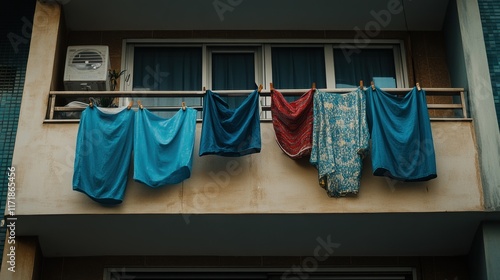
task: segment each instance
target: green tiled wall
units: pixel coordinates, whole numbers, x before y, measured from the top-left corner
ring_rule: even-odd
[[[494,97],[497,118],[500,126],[500,1],[496,0],[478,0],[480,11],[488,59]]]
[[[30,1],[4,1],[0,2],[0,171],[0,213],[4,213],[7,194],[8,180],[8,169],[11,165],[16,135],[20,107],[24,84],[29,48],[35,4],[35,0]],[[0,252],[3,252],[6,230],[5,226],[0,229]],[[0,261],[4,255],[0,254]]]

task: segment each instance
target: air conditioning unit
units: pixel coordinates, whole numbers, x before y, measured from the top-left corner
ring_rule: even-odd
[[[109,50],[108,46],[96,45],[91,45],[87,46],[69,46],[67,50],[66,61],[64,75],[64,86],[66,91],[110,91],[110,82],[108,76],[108,69],[110,69]]]

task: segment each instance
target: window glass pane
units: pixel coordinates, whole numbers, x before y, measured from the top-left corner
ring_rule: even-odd
[[[254,53],[212,53],[212,88],[215,90],[252,90],[256,88],[255,81]]]
[[[278,89],[309,89],[314,81],[318,88],[326,88],[325,60],[323,47],[272,47],[272,71],[274,87]]]
[[[334,48],[335,79],[336,87],[339,88],[354,88],[359,86],[359,81],[363,80],[365,84],[369,84],[373,80],[377,86],[383,88],[395,88],[397,84],[395,71],[394,54],[392,49],[356,49],[350,50]]]
[[[149,90],[160,91],[193,91],[202,89],[202,49],[199,47],[135,47],[134,54],[133,90],[140,90],[145,91]],[[141,101],[145,107],[158,106],[180,106],[182,101],[186,102],[186,106],[200,106],[202,101],[198,97],[184,98],[177,97],[175,98],[161,97],[159,98],[141,98]],[[175,114],[176,110],[169,112],[155,112],[160,116],[165,117],[169,117]]]
[[[214,91],[221,90],[253,90],[257,88],[255,80],[255,68],[254,53],[212,53],[212,87]],[[246,97],[227,97],[225,99],[230,108],[236,108]]]
[[[134,53],[134,69],[133,90],[201,90],[202,66],[202,55],[201,48],[187,47],[136,47]]]

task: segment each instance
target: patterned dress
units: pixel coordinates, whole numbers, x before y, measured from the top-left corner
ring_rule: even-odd
[[[314,112],[313,141],[310,161],[318,170],[318,174],[320,185],[326,189],[328,195],[335,197],[344,196],[348,194],[357,194],[359,190],[362,164],[362,158],[369,145],[369,137],[368,128],[366,120],[366,100],[362,90],[358,89],[352,92],[343,94],[327,93],[317,90],[314,97]]]

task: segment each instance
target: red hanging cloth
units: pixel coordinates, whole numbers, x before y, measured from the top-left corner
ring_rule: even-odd
[[[305,93],[297,100],[290,103],[286,100],[280,92],[275,89],[271,95],[271,108],[273,124],[277,143],[284,153],[290,157],[295,159],[310,155],[312,146],[313,112],[313,102],[314,88]]]

